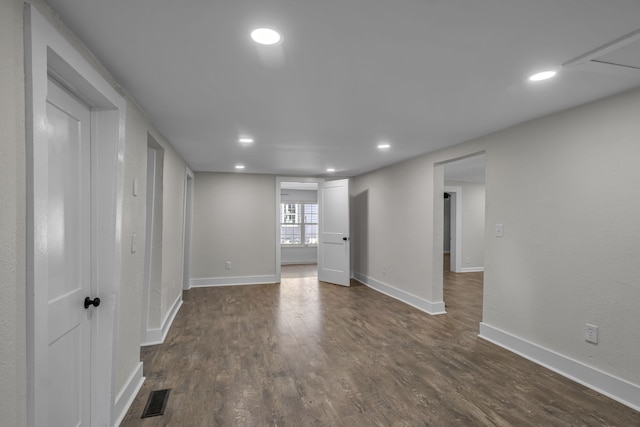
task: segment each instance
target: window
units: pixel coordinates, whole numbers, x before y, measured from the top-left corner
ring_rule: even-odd
[[[318,231],[318,205],[315,203],[282,203],[280,213],[280,225],[281,229],[280,238],[281,245],[317,245]]]

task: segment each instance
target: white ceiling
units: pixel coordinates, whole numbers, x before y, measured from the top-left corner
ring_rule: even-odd
[[[326,167],[336,168],[335,176],[352,176],[496,131],[514,124],[583,103],[640,85],[640,69],[603,63],[640,64],[637,41],[609,54],[563,69],[555,80],[534,84],[525,81],[532,72],[564,64],[640,29],[640,1],[636,0],[258,0],[82,0],[48,0],[50,5],[137,101],[160,130],[195,171],[232,172],[239,162],[246,166],[242,173],[264,173],[300,176],[326,175]],[[258,48],[249,37],[250,30],[259,26],[277,27],[284,36],[280,46]],[[247,148],[237,143],[238,136],[247,134],[256,140]],[[393,145],[386,153],[375,148],[383,139]]]

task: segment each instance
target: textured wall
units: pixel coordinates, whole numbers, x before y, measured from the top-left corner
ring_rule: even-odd
[[[212,173],[195,173],[191,269],[192,279],[246,276],[275,275],[275,180],[273,176],[259,175]],[[232,270],[225,270],[225,261],[232,261]]]
[[[0,2],[0,188],[0,425],[18,426],[26,424],[26,320],[25,237],[25,159],[23,53],[22,20],[23,1],[10,0]]]
[[[143,277],[145,221],[146,146],[146,129],[144,117],[138,109],[129,104],[127,111],[124,176],[123,215],[122,227],[123,245],[121,265],[122,273],[122,279],[118,312],[117,336],[115,380],[115,390],[119,391],[124,387],[129,376],[140,360],[138,351],[140,340],[140,327],[131,327],[140,324],[141,292]],[[136,232],[137,246],[137,253],[131,253],[131,235]],[[139,191],[138,196],[133,196],[133,179],[139,180]]]
[[[433,288],[429,283],[430,271],[430,262],[433,257],[433,209],[431,200],[433,196],[433,167],[426,164],[423,159],[416,159],[356,178],[352,183],[350,191],[355,210],[353,218],[354,223],[353,248],[355,259],[351,270],[430,301],[434,301]],[[366,205],[357,201],[366,192]],[[363,246],[363,239],[366,235],[367,246]],[[442,251],[442,238],[439,239],[440,251]]]
[[[487,138],[492,143],[487,155],[487,218],[485,274],[484,322],[546,348],[640,385],[640,328],[640,263],[640,169],[637,164],[640,154],[640,91],[636,90],[523,124]],[[584,326],[587,321],[599,326],[600,342],[596,347],[584,341]],[[504,238],[492,236],[495,223],[504,223]]]

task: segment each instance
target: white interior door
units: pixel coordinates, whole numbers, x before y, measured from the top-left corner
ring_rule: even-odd
[[[47,209],[46,244],[44,251],[48,265],[47,308],[48,339],[47,374],[49,426],[84,426],[90,424],[91,394],[91,320],[95,315],[93,306],[85,310],[84,299],[91,294],[91,254],[90,129],[91,118],[88,107],[73,97],[49,79],[47,102],[48,198],[46,202]]]
[[[318,280],[345,286],[350,286],[350,245],[349,222],[349,179],[318,183],[319,221],[318,266]]]

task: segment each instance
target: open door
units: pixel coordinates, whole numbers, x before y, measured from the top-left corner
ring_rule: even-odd
[[[318,264],[318,280],[326,282],[346,286],[350,286],[350,246],[349,223],[349,179],[318,183],[319,221]]]

